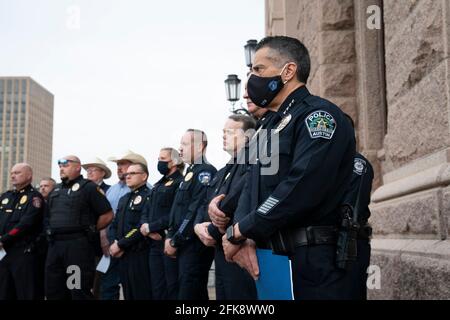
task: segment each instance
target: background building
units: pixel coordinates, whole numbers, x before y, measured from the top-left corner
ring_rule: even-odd
[[[51,175],[53,121],[54,98],[52,94],[32,79],[28,77],[0,77],[0,192],[3,192],[10,188],[9,173],[12,166],[18,162],[27,162],[33,167],[34,175],[33,184],[38,183],[41,178],[47,176]]]
[[[371,222],[374,228],[372,264],[379,266],[381,271],[381,289],[368,290],[371,299],[450,299],[450,243],[448,239],[450,208],[450,37],[450,0],[416,0],[412,1],[374,0],[266,0],[266,35],[286,35],[298,38],[309,48],[312,59],[311,76],[308,85],[312,92],[333,101],[353,117],[357,125],[358,148],[374,165],[375,175]],[[378,11],[380,13],[379,28],[371,29]]]

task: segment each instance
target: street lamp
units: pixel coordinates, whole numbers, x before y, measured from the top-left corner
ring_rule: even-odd
[[[240,87],[241,81],[238,77],[238,76],[234,74],[230,74],[224,82],[225,82],[225,87],[227,99],[231,104],[233,113],[235,110],[235,104],[240,98]]]
[[[253,63],[255,52],[256,52],[257,40],[248,40],[246,45],[244,47],[245,53],[246,65],[250,68],[251,68]]]

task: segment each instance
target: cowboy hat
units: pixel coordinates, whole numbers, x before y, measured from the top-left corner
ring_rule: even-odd
[[[104,179],[109,179],[107,178],[111,177],[111,171],[107,166],[105,162],[104,162],[99,158],[96,157],[92,159],[91,160],[84,163],[81,166],[86,170],[90,167],[97,167],[105,171],[105,174]]]

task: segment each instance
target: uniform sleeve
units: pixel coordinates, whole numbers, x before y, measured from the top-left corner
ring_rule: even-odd
[[[174,203],[172,205],[169,216],[168,229],[167,238],[173,238],[174,235],[176,231],[174,227],[175,221],[175,215],[174,208],[175,200]]]
[[[25,236],[29,230],[36,227],[43,222],[44,206],[44,202],[43,197],[37,194],[33,194],[31,199],[29,200],[23,213],[20,219],[7,234],[2,235],[1,242],[5,244],[9,244],[14,242],[21,238],[24,234]]]
[[[218,228],[211,223],[208,227],[207,229],[210,236],[215,239],[217,243],[221,242],[223,234],[219,231],[219,228]]]
[[[370,203],[371,191],[372,187],[372,183],[374,175],[371,165],[367,161],[366,167],[367,171],[363,174],[358,174],[355,170],[352,174],[351,184],[350,185],[349,190],[345,197],[344,203],[349,205],[353,207],[354,213],[358,215],[358,221],[366,220],[370,216],[370,212],[368,207]],[[357,204],[358,199],[358,191],[360,194],[359,204]]]
[[[205,200],[207,192],[207,184],[202,184],[198,179],[198,174],[195,177],[197,180],[192,189],[191,193],[193,196],[190,203],[184,220],[178,230],[174,234],[172,238],[176,246],[180,246],[187,238],[192,236],[193,232],[194,223],[196,219],[198,211],[201,206]],[[205,170],[199,173],[209,173],[211,180],[216,172],[217,171],[210,170]]]
[[[249,214],[251,210],[251,193],[250,189],[251,183],[251,175],[249,172],[245,177],[245,181],[244,186],[242,190],[241,196],[239,198],[237,207],[233,218],[233,222],[237,222],[241,220]]]
[[[104,193],[99,187],[92,183],[88,183],[86,187],[88,192],[88,197],[90,206],[93,211],[93,212],[97,218],[102,215],[112,210],[111,206]]]
[[[146,201],[146,202],[144,206],[143,211],[141,215],[140,224],[143,225],[141,224],[149,223],[149,221],[150,205],[151,201]]]
[[[135,226],[130,230],[128,232],[124,237],[118,240],[118,245],[121,249],[125,250],[132,246],[143,239],[144,239],[143,235],[140,232],[139,227],[140,229],[140,224]]]
[[[118,245],[121,249],[125,250],[142,240],[144,239],[144,237],[141,233],[140,230],[141,222],[140,224],[141,219],[137,219],[137,223],[129,230],[127,232],[124,237],[118,240]],[[142,219],[142,215],[146,214],[148,207],[148,198],[147,196],[147,200],[143,207],[143,209],[140,213]]]
[[[156,232],[164,230],[168,228],[169,222],[169,214],[168,214],[161,217],[157,220],[153,221],[149,223],[149,228],[150,232]]]
[[[293,153],[291,166],[286,177],[279,183],[269,197],[257,208],[252,210],[250,214],[243,218],[239,223],[240,232],[246,237],[256,239],[263,239],[268,237],[288,223],[299,223],[307,218],[309,214],[313,214],[313,209],[318,207],[333,188],[333,183],[338,175],[338,166],[347,154],[351,136],[346,134],[344,124],[340,130],[338,123],[333,136],[329,139],[323,138],[312,138],[306,125],[301,125],[295,130],[292,143],[296,146],[291,149]]]

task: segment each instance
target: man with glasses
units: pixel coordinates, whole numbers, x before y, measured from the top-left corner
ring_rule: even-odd
[[[65,299],[82,300],[94,298],[91,291],[93,285],[95,265],[94,249],[92,245],[94,231],[103,229],[109,225],[114,217],[109,203],[100,187],[91,181],[83,178],[81,174],[81,164],[78,157],[71,155],[58,160],[60,171],[61,182],[55,188],[49,196],[48,204],[45,214],[45,228],[49,241],[48,253],[46,263],[46,297],[50,300],[61,300]]]
[[[110,255],[119,259],[120,278],[123,286],[124,299],[128,300],[146,300],[152,298],[149,266],[148,262],[150,245],[150,239],[142,235],[140,231],[142,217],[145,213],[146,209],[146,205],[149,200],[150,190],[147,186],[148,172],[147,166],[140,163],[129,165],[126,175],[126,184],[132,190],[120,199],[117,211],[109,232],[110,240],[112,244],[110,247]]]
[[[107,179],[111,177],[111,171],[106,165],[100,158],[96,157],[82,164],[82,168],[86,170],[87,174],[87,178],[98,185],[105,195],[110,186],[104,182],[104,179]],[[97,259],[96,264],[100,259],[104,255],[108,256],[108,246],[101,247],[101,237],[98,231],[95,240],[95,252]],[[101,274],[100,272],[96,272],[94,283],[94,288],[93,292],[96,299],[100,298],[100,284]],[[104,230],[101,231],[104,232]]]
[[[129,187],[126,185],[125,178],[129,166],[134,163],[139,163],[147,165],[146,159],[140,155],[129,150],[119,157],[110,157],[108,160],[117,164],[117,175],[119,182],[111,186],[106,193],[106,196],[111,205],[114,214],[116,213],[119,201],[123,196],[131,191]],[[110,266],[105,274],[101,275],[100,292],[100,298],[103,300],[118,300],[120,297],[120,279],[118,261],[115,257],[111,257],[110,262]],[[108,228],[100,232],[102,249],[105,255],[109,257],[109,248],[111,244],[107,236]]]
[[[86,170],[87,174],[87,178],[95,183],[99,186],[101,190],[106,193],[110,186],[103,181],[111,177],[111,170],[107,166],[102,160],[98,158],[94,158],[94,159],[83,164],[82,167]]]

